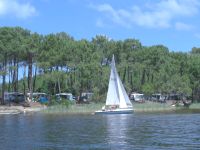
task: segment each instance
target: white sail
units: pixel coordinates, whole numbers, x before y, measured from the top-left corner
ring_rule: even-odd
[[[119,100],[118,91],[116,87],[117,87],[117,80],[113,69],[112,69],[111,70],[109,84],[108,90],[107,94],[106,105],[119,105]],[[112,65],[111,67],[112,68]]]
[[[106,103],[106,105],[118,105],[120,109],[121,108],[125,108],[132,107],[132,105],[125,90],[123,85],[120,79],[115,66],[114,54],[113,56],[111,66],[111,70],[109,84],[107,96]]]
[[[118,80],[120,88],[119,89],[121,95],[120,104],[120,108],[123,108],[132,107],[132,103],[131,103],[129,98],[121,81],[119,77],[118,78],[119,82]]]

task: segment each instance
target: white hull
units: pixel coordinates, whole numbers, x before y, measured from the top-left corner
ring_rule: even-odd
[[[103,110],[101,110],[95,111],[95,114],[132,114],[134,112],[132,108],[122,108],[124,109],[120,108],[115,109]]]

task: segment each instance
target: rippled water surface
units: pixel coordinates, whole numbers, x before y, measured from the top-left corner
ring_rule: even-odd
[[[171,149],[175,150],[188,149],[193,150],[200,149],[200,114],[149,114],[109,115],[50,115],[38,114],[26,115],[20,114],[22,115],[0,115],[0,149],[5,150],[13,150],[20,149],[18,150],[46,149],[50,150],[77,149],[119,149],[123,150],[138,149],[154,150],[159,149]]]

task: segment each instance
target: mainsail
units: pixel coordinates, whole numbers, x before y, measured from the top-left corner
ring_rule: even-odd
[[[109,84],[107,95],[106,103],[107,107],[109,105],[118,105],[120,109],[121,108],[128,108],[132,107],[132,105],[127,94],[123,85],[120,79],[115,66],[114,54],[113,56],[111,66],[111,70]]]

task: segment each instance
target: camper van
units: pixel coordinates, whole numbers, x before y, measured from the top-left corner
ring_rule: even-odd
[[[25,97],[24,94],[17,92],[5,92],[4,94],[4,98],[5,102],[12,102],[17,103],[24,102],[25,101]]]
[[[130,98],[130,100],[134,100],[133,101],[141,103],[145,102],[144,98],[144,94],[136,93],[131,93]]]
[[[165,103],[166,102],[167,96],[163,95],[158,93],[159,94],[152,94],[151,99],[151,101]]]
[[[74,101],[75,100],[72,94],[73,93],[60,93],[56,94],[56,100],[60,101],[63,100],[67,100]]]

